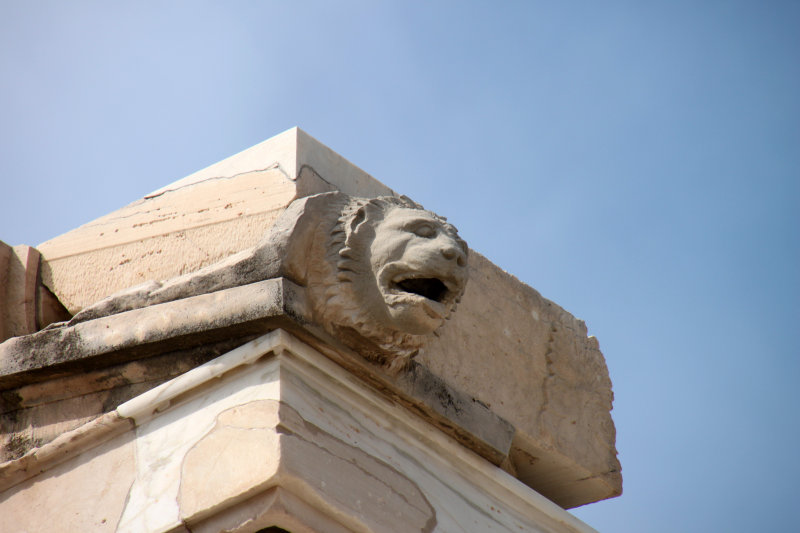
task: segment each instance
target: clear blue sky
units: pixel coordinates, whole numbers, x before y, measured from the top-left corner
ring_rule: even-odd
[[[574,510],[579,517],[603,532],[751,532],[796,530],[800,429],[800,350],[797,342],[800,294],[800,3],[772,1],[550,2],[30,2],[1,0],[0,11],[0,240],[35,245],[135,200],[150,192],[296,124],[394,189],[451,218],[472,247],[584,320],[605,353],[616,395],[614,411],[625,492],[622,497]]]

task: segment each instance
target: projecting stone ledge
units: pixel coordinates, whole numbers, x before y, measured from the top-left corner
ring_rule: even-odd
[[[588,485],[587,469],[568,455],[580,446],[558,448],[539,434],[530,435],[530,426],[503,418],[493,404],[505,405],[507,390],[501,386],[494,391],[480,391],[493,403],[488,405],[473,394],[450,384],[463,375],[444,369],[446,379],[432,371],[426,362],[448,356],[439,344],[448,339],[440,339],[421,359],[423,363],[413,362],[405,372],[390,375],[377,364],[366,361],[312,322],[306,290],[281,277],[132,310],[67,326],[57,327],[0,343],[0,385],[7,408],[2,413],[14,408],[6,398],[14,398],[13,405],[39,405],[41,394],[49,394],[48,402],[63,401],[65,413],[71,398],[54,396],[55,382],[73,380],[87,376],[127,365],[152,366],[166,357],[178,364],[181,360],[173,354],[199,352],[193,359],[199,363],[209,359],[198,356],[205,347],[240,338],[242,343],[257,334],[277,328],[289,331],[399,403],[415,412],[474,452],[512,472],[541,493],[566,507],[577,496],[597,499],[599,475]],[[128,395],[121,389],[116,397],[121,401],[161,381],[152,380],[132,389]],[[492,381],[494,372],[509,370],[493,365],[482,372],[483,380]],[[39,446],[59,434],[48,435],[40,430],[37,434]],[[515,408],[523,410],[526,399],[510,396]],[[83,421],[101,415],[103,410],[83,414]],[[482,351],[464,350],[461,354],[480,358]],[[535,476],[537,472],[558,471],[558,476]],[[464,342],[469,342],[469,332],[463,330]],[[123,383],[116,382],[105,388],[120,387]],[[35,408],[31,406],[29,419],[35,417]]]
[[[68,326],[55,327],[32,335],[14,338],[0,345],[0,391],[5,391],[4,398],[15,396],[8,391],[25,389],[30,397],[16,396],[16,404],[35,403],[38,390],[34,384],[137,361],[146,366],[151,358],[221,342],[227,339],[250,339],[254,335],[281,328],[301,338],[396,401],[408,407],[483,457],[498,465],[509,460],[513,427],[482,404],[466,394],[451,387],[425,367],[414,362],[402,376],[393,377],[365,360],[312,324],[304,289],[282,277],[129,311]]]
[[[274,330],[125,402],[101,418],[72,431],[15,461],[0,465],[0,531],[41,531],[57,527],[64,531],[171,532],[253,531],[277,528],[290,531],[340,533],[496,531],[550,533],[593,533],[592,528],[439,432],[399,404],[390,401],[313,348],[282,330]]]
[[[8,342],[0,351],[11,350],[0,363],[6,373],[1,410],[4,435],[16,453],[43,443],[139,394],[273,328],[285,328],[378,390],[412,410],[563,507],[573,507],[621,494],[622,485],[611,412],[613,395],[603,355],[581,321],[467,247],[453,226],[382,184],[296,128],[41,245],[41,280],[75,317],[65,326]],[[281,299],[257,291],[279,283]]]

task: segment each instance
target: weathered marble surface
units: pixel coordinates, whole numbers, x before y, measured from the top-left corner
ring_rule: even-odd
[[[68,513],[71,531],[253,531],[273,524],[294,531],[480,531],[591,532],[590,528],[509,475],[464,449],[461,445],[368,386],[312,348],[282,331],[274,331],[121,405],[115,412],[119,420],[131,420],[136,428],[106,441],[80,445],[65,451],[64,461],[30,480],[5,491],[0,498],[0,531],[35,530],[41,524],[65,523],[58,519]],[[103,505],[90,505],[88,501],[59,497],[67,486]],[[13,510],[35,506],[37,515]]]
[[[115,532],[126,503],[126,496],[134,480],[135,458],[134,442],[135,435],[131,430],[79,455],[73,455],[66,461],[19,485],[0,493],[0,532]]]
[[[177,351],[168,351],[163,354],[110,366],[88,370],[32,383],[0,392],[0,463],[18,458],[31,449],[52,441],[61,435],[100,417],[118,405],[164,382],[225,353],[249,340],[244,337]]]

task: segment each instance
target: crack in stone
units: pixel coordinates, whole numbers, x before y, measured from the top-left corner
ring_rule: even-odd
[[[280,165],[277,161],[267,167],[259,169],[253,169],[237,173],[230,176],[214,176],[198,181],[185,184],[172,189],[167,189],[157,193],[152,193],[143,197],[144,200],[148,200],[154,198],[159,197],[165,194],[211,181],[235,179],[240,176],[247,174],[264,172],[277,169],[286,177],[291,180],[293,180]]]
[[[216,176],[204,179],[200,181],[190,183],[172,189],[168,189],[155,194],[150,194],[145,196],[133,204],[143,204],[148,200],[159,197],[165,194],[204,183],[209,181],[234,179],[245,174],[265,172],[271,170],[278,170],[288,179],[295,181],[287,175],[285,170],[276,162],[269,166],[264,168],[245,171],[229,176]],[[160,208],[134,212],[126,215],[117,216],[112,219],[105,221],[94,221],[86,224],[81,227],[88,228],[97,228],[113,224],[118,221],[149,214],[159,210]]]
[[[419,488],[419,487],[397,470],[386,463],[376,458],[368,456],[365,452],[340,440],[335,437],[330,437],[343,445],[366,455],[372,460],[388,469],[392,471],[402,478],[407,480],[419,493],[429,506],[428,512],[409,501],[403,493],[396,490],[388,483],[371,473],[358,463],[356,458],[347,459],[335,453],[329,449],[285,427],[282,429],[287,430],[287,435],[295,437],[315,447],[328,454],[354,466],[368,476],[387,488],[389,492],[400,497],[406,504],[424,514],[436,513]],[[301,418],[306,426],[310,423]],[[326,432],[320,430],[321,434]]]
[[[370,437],[366,440],[383,440],[381,436],[371,430],[354,416],[354,412],[343,411],[340,405],[330,401],[316,390],[308,386],[303,382],[296,382],[305,392],[330,408],[330,412],[337,411],[343,422],[346,418],[361,428],[362,435]],[[399,447],[387,442],[392,448],[397,456],[418,468],[434,479],[439,479],[439,475],[427,464],[418,457]],[[473,509],[491,521],[497,523],[497,518],[480,506],[476,505],[471,499],[465,498],[466,503]],[[430,446],[437,446],[426,439],[424,435],[418,433],[417,437]],[[461,523],[458,517],[450,513],[445,513],[456,523]],[[352,448],[356,448],[336,436],[330,435]],[[432,507],[435,519],[437,510]],[[388,468],[396,469],[387,463]],[[314,423],[303,420],[309,425]],[[370,423],[377,424],[376,420]],[[457,472],[458,477],[462,475]]]
[[[543,401],[537,417],[540,428],[543,422],[543,417],[549,406],[549,396],[548,385],[555,375],[553,368],[553,357],[555,341],[555,335],[558,331],[556,327],[551,322],[547,348],[545,354],[546,371],[542,383],[542,389]]]
[[[320,174],[310,165],[304,163],[298,170],[298,178],[302,175],[303,170],[307,169],[311,171],[315,176],[325,183],[331,186],[334,190],[338,190],[338,187],[334,184],[327,180]]]

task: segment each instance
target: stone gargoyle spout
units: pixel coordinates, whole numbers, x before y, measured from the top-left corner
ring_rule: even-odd
[[[355,198],[335,191],[295,200],[256,246],[200,270],[161,282],[151,281],[114,294],[80,311],[68,325],[134,309],[278,277],[285,277],[307,289],[314,319],[328,332],[365,357],[394,371],[403,369],[424,344],[425,337],[441,327],[454,310],[464,291],[468,276],[467,266],[468,248],[454,226],[405,197]]]

